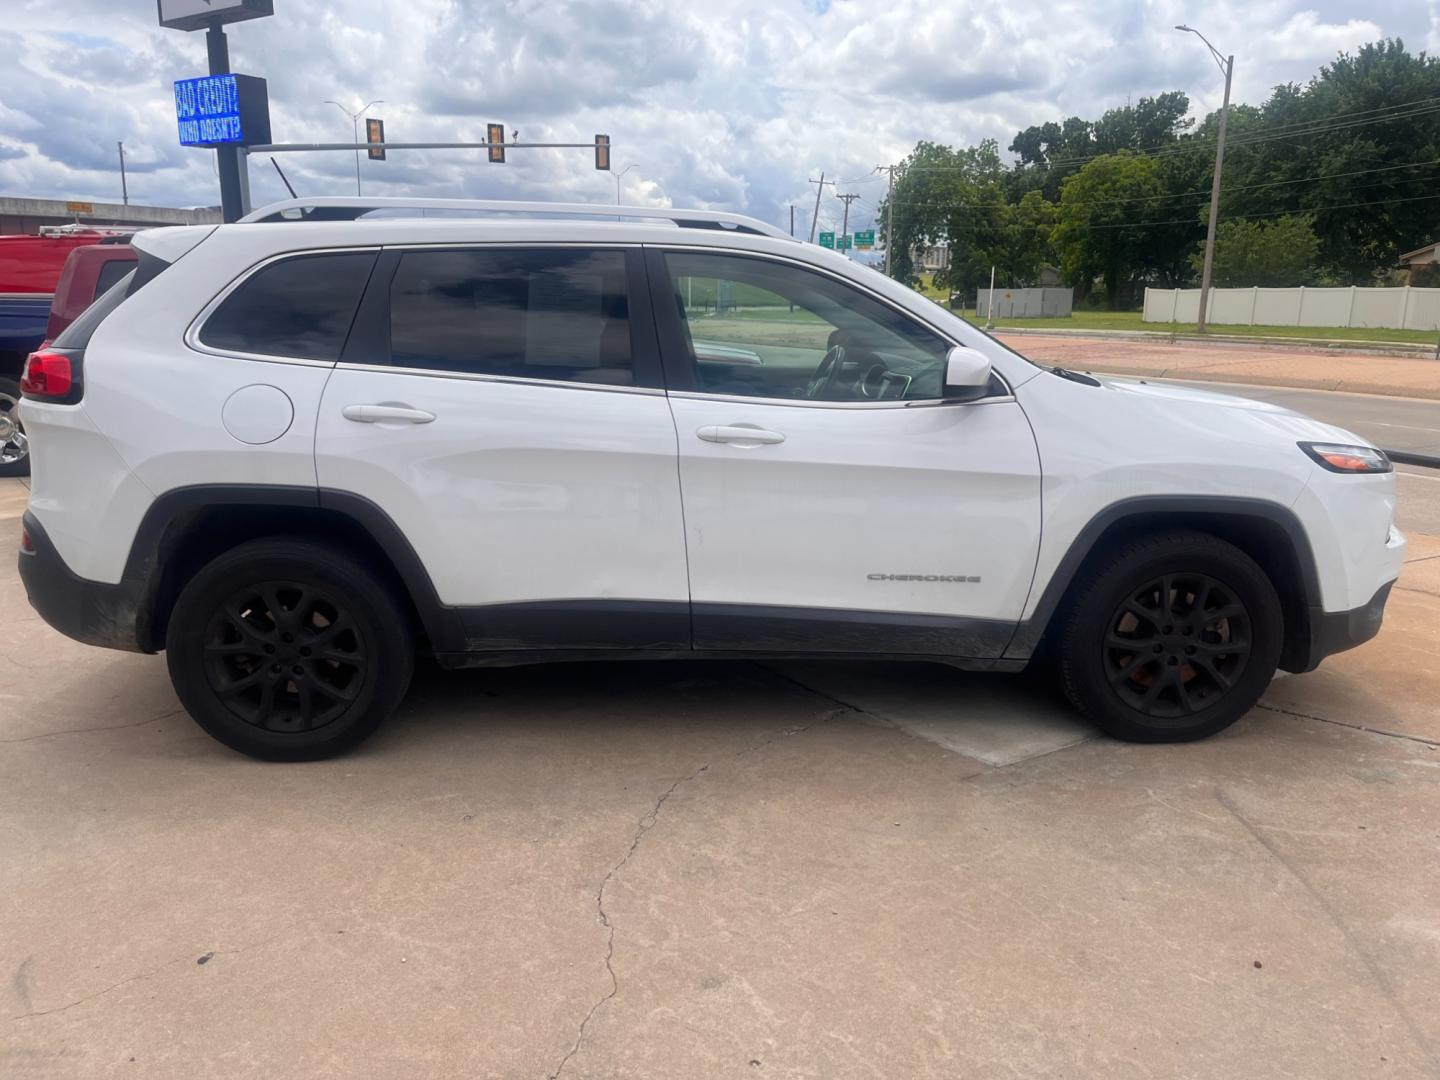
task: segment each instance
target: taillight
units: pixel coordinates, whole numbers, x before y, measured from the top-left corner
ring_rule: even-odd
[[[20,548],[23,553],[32,555],[36,553],[36,549],[31,535],[27,526],[22,524],[20,543]]]
[[[69,403],[79,399],[80,391],[78,373],[73,366],[69,355],[53,351],[38,351],[28,356],[20,382],[20,389],[25,397],[44,401]]]

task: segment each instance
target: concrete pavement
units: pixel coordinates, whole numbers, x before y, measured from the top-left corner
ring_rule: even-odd
[[[159,658],[96,651],[55,636],[26,607],[11,558],[0,562],[0,602],[10,634],[0,664],[0,1076],[11,1077],[870,1077],[981,1076],[1416,1077],[1440,1075],[1440,697],[1440,539],[1416,543],[1380,638],[1308,675],[1278,680],[1259,709],[1220,738],[1182,747],[1136,747],[1094,737],[1038,678],[967,675],[929,666],[729,663],[619,664],[462,673],[423,672],[398,719],[354,756],[305,766],[263,765],[225,751],[180,714]],[[0,519],[0,547],[13,550],[16,520]]]
[[[1440,399],[1440,362],[1425,358],[1371,355],[1321,348],[1310,351],[1250,344],[1153,340],[1126,340],[1032,333],[1006,335],[1002,330],[995,335],[1003,343],[1038,363],[1106,373],[1394,395],[1413,398]]]

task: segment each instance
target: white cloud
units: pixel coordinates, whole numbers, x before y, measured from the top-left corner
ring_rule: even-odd
[[[1201,44],[1172,25],[1196,19],[1218,47],[1237,52],[1236,99],[1258,103],[1278,82],[1304,81],[1337,52],[1385,34],[1436,49],[1440,22],[1432,0],[1399,0],[1356,17],[1352,0],[1212,0],[1201,14],[1189,0],[1049,0],[986,6],[919,0],[417,0],[314,5],[285,0],[275,17],[238,25],[230,33],[234,69],[268,77],[275,138],[289,143],[348,139],[348,124],[326,98],[355,104],[382,97],[388,137],[397,140],[481,140],[487,120],[503,121],[527,140],[588,141],[597,131],[611,134],[616,167],[635,164],[622,183],[627,201],[740,209],[784,225],[793,202],[800,230],[807,230],[815,189],[808,181],[823,170],[863,196],[852,208],[852,224],[867,225],[885,187],[873,166],[900,159],[921,137],[954,144],[996,137],[1003,149],[1023,126],[1076,114],[1091,117],[1126,101],[1176,87],[1189,92],[1198,111],[1219,106],[1221,81]],[[150,3],[86,0],[9,0],[0,41],[0,192],[22,195],[114,200],[119,190],[114,141],[125,139],[132,197],[139,201],[190,206],[218,201],[211,154],[177,146],[170,81],[204,72],[204,35],[160,30]],[[593,170],[589,152],[516,150],[504,166],[487,164],[479,152],[396,152],[387,162],[362,164],[368,193],[612,200],[615,178]],[[345,153],[280,155],[293,184],[306,194],[353,192],[353,158]],[[256,202],[286,194],[264,157],[251,162]],[[821,224],[838,224],[841,205],[828,196],[821,204]]]
[[[1351,50],[1382,35],[1381,28],[1374,22],[1364,19],[1348,19],[1344,24],[1323,22],[1316,12],[1307,10],[1295,13],[1279,31],[1269,36],[1275,55],[1286,60],[1301,60],[1319,63],[1329,60],[1338,52]]]

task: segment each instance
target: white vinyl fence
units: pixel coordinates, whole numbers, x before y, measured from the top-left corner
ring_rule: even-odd
[[[1440,288],[1414,288],[1407,286],[1392,288],[1349,287],[1329,288],[1217,288],[1211,290],[1208,322],[1218,325],[1337,327],[1440,330]],[[1194,323],[1198,319],[1199,289],[1173,290],[1146,288],[1142,321],[1161,323]]]
[[[1031,288],[994,289],[994,317],[999,318],[1049,317],[1068,317],[1072,314],[1073,288],[1033,287]],[[977,315],[983,317],[991,314],[989,306],[991,289],[979,289],[977,295]]]

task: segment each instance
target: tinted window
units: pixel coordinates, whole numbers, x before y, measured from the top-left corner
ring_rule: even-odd
[[[825,275],[789,264],[736,256],[675,252],[666,254],[677,308],[683,321],[695,367],[697,388],[708,392],[749,396],[844,401],[933,399],[941,397],[947,342],[919,323],[862,292]]]
[[[94,297],[98,298],[107,292],[111,287],[137,267],[134,259],[112,259],[104,262],[101,266],[98,274]]]
[[[625,252],[564,249],[492,250],[409,251],[402,256],[391,285],[391,363],[402,366],[497,375],[627,385],[634,383],[625,273]]]
[[[199,339],[208,346],[222,350],[328,361],[338,360],[375,257],[374,251],[300,256],[273,263],[256,272],[227,297],[206,322]]]

